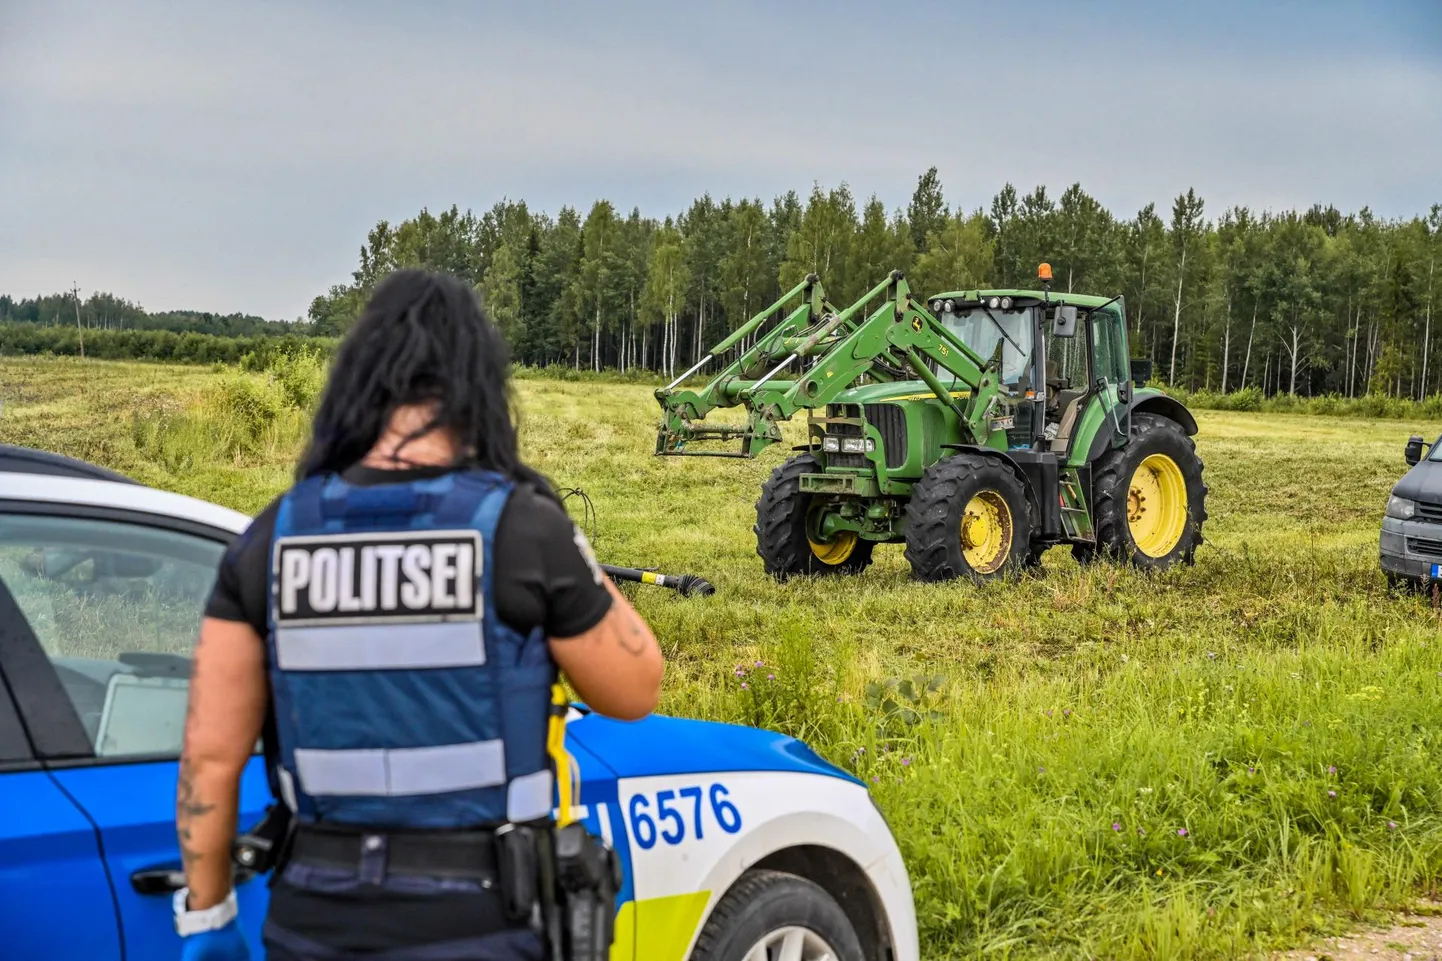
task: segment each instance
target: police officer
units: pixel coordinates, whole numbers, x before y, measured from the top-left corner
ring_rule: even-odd
[[[274,874],[263,938],[269,959],[294,961],[367,957],[392,961],[543,959],[547,944],[529,915],[517,917],[498,841],[512,826],[550,823],[557,770],[557,669],[595,712],[621,719],[641,719],[656,705],[664,663],[652,632],[605,575],[545,480],[521,462],[511,416],[506,345],[467,285],[449,276],[404,269],[384,279],[336,353],[295,485],[269,505],[227,551],[206,609],[195,659],[177,793],[177,825],[187,885],[173,905],[186,961],[239,961],[249,956],[237,929],[232,860],[241,772],[263,734],[273,789],[290,824]]]

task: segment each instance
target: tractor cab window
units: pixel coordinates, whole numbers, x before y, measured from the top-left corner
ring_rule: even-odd
[[[945,326],[969,347],[985,358],[990,358],[999,344],[1003,345],[1001,360],[1001,383],[1014,391],[1028,372],[1033,356],[1033,327],[1029,309],[1010,310],[971,308],[952,313],[945,313],[940,318]]]
[[[1046,384],[1049,396],[1060,392],[1086,392],[1089,385],[1089,375],[1087,345],[1084,330],[1079,323],[1077,336],[1069,337],[1046,336]]]

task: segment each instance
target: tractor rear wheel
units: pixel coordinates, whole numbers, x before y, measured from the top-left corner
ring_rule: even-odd
[[[1031,519],[1028,498],[1020,479],[1008,466],[990,457],[961,453],[945,458],[928,468],[914,487],[906,510],[907,522],[905,555],[917,580],[934,582],[966,577],[977,583],[1005,576],[1024,567],[1030,548]]]
[[[1201,527],[1207,516],[1205,504],[1208,489],[1203,479],[1203,463],[1196,453],[1194,441],[1171,419],[1148,413],[1133,414],[1130,442],[1121,450],[1108,450],[1094,464],[1094,523],[1097,536],[1096,552],[1083,550],[1083,554],[1122,560],[1142,569],[1161,570],[1180,562],[1190,565],[1202,540]]]
[[[762,486],[762,496],[756,503],[756,522],[753,528],[757,541],[756,549],[768,574],[781,581],[797,575],[830,574],[852,575],[861,573],[871,562],[875,542],[861,538],[855,531],[842,531],[823,541],[815,529],[815,497],[800,490],[800,475],[822,471],[821,465],[812,454],[803,454],[790,459],[776,469]]]

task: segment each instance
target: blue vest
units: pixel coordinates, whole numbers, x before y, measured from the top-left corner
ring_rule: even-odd
[[[558,673],[540,627],[524,636],[498,620],[494,601],[492,552],[497,521],[514,485],[499,474],[465,469],[423,481],[354,487],[333,474],[309,478],[288,491],[280,503],[274,531],[267,644],[275,727],[275,778],[282,797],[301,823],[323,822],[373,828],[446,829],[542,819],[551,815],[554,781],[546,747],[551,690]]]

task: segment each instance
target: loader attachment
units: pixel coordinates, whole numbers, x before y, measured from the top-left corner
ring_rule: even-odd
[[[826,299],[814,274],[713,348],[697,365],[655,394],[663,413],[654,453],[659,456],[716,456],[750,458],[782,439],[780,424],[802,409],[819,409],[840,393],[862,383],[919,380],[978,433],[996,388],[997,361],[979,356],[944,327],[912,295],[899,270],[893,273],[845,310],[836,310]],[[678,384],[716,357],[735,347],[773,315],[798,299],[799,305],[698,391],[675,390]],[[700,424],[711,410],[740,406],[748,414],[745,424]],[[973,393],[967,406],[961,405],[933,373],[942,369]],[[736,444],[732,450],[697,449],[705,441]],[[880,297],[881,305],[868,312],[868,307]]]

